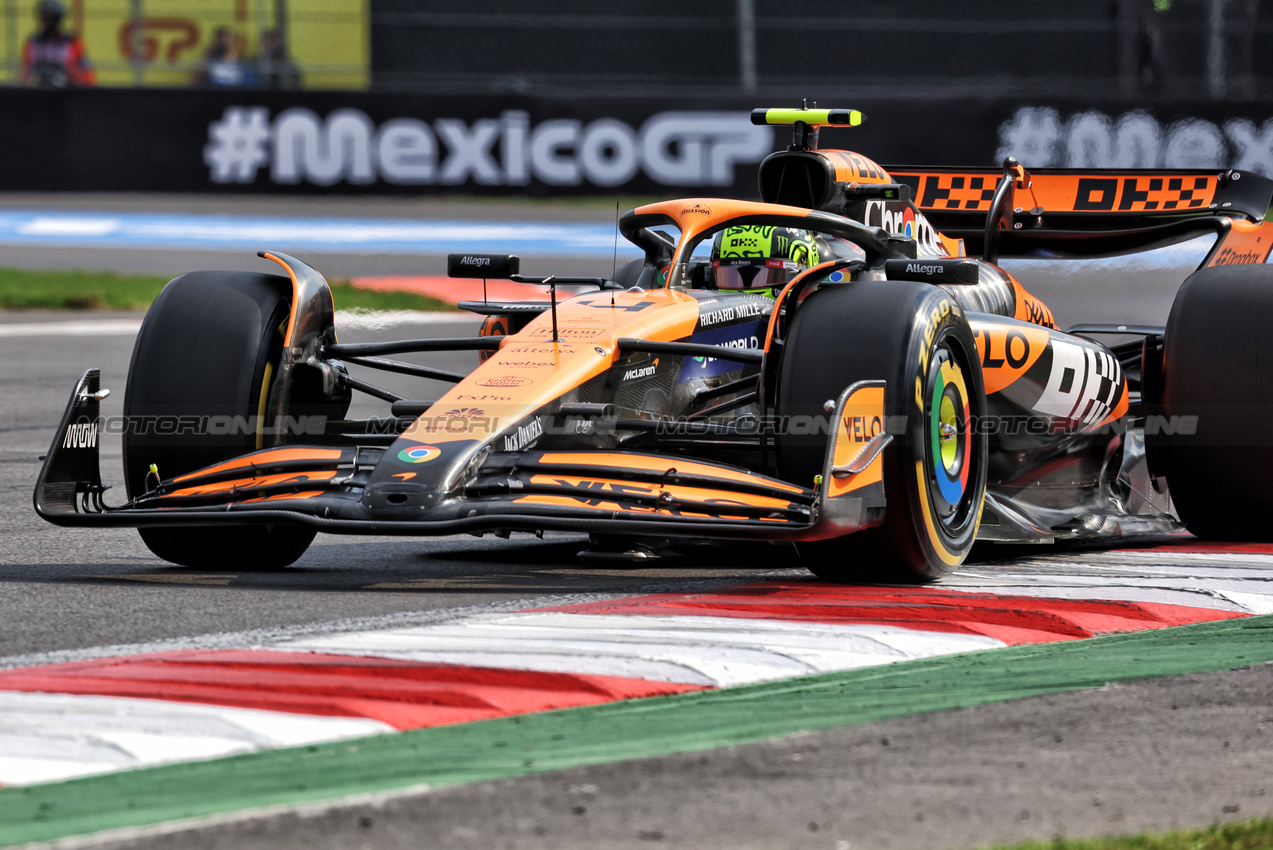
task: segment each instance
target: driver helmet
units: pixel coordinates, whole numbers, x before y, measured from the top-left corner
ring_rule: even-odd
[[[801,272],[819,262],[819,251],[813,235],[808,231],[794,228],[759,225],[739,225],[727,228],[715,236],[711,254],[712,275],[717,289],[774,296],[774,290],[782,287]]]

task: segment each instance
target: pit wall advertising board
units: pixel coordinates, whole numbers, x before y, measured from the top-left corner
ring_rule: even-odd
[[[789,128],[752,126],[749,113],[753,99],[408,95],[334,91],[294,92],[102,89],[55,91],[0,89],[7,130],[0,139],[0,190],[400,194],[456,193],[541,196],[571,194],[756,197],[756,169],[764,156],[789,144]],[[886,165],[992,165],[1011,154],[1026,166],[1235,168],[1273,175],[1273,109],[1266,104],[1161,103],[1152,105],[970,100],[870,100],[844,104],[864,110],[867,122],[859,128],[822,130],[822,147],[854,149]]]

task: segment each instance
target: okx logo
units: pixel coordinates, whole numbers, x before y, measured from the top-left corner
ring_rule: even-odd
[[[212,123],[203,155],[212,183],[255,183],[264,169],[273,184],[356,184],[526,186],[533,181],[556,186],[618,187],[641,175],[666,186],[732,186],[736,165],[757,163],[773,149],[773,128],[753,126],[748,115],[729,112],[662,112],[649,117],[638,129],[617,118],[601,117],[589,122],[556,118],[533,123],[528,113],[514,109],[472,121],[444,117],[426,121],[412,117],[393,118],[378,125],[363,111],[347,107],[323,116],[300,106],[272,115],[267,107],[230,106]]]

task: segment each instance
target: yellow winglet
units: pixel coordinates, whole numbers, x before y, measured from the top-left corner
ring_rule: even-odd
[[[860,126],[865,120],[863,113],[857,110],[849,109],[764,108],[758,108],[751,111],[751,122],[756,125],[791,125],[802,123],[812,126],[846,126],[853,127]]]

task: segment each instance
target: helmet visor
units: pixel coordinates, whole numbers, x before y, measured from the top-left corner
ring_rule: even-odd
[[[795,262],[778,259],[762,258],[724,258],[711,261],[717,288],[725,290],[745,290],[768,289],[783,286],[803,270],[803,266]]]

